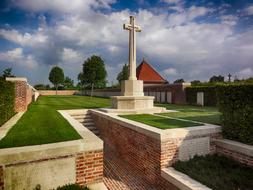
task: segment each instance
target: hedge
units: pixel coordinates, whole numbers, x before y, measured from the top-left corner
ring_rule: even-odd
[[[2,78],[0,78],[0,128],[3,123],[4,123],[11,117],[15,114],[14,109],[15,94],[15,90],[14,83],[6,81]]]
[[[220,85],[216,88],[218,100],[218,104],[219,110],[222,114],[221,119],[222,127],[223,125],[222,131],[224,138],[239,141],[248,144],[253,145],[253,84],[249,85]]]
[[[204,92],[204,105],[207,106],[216,106],[217,104],[216,90],[216,86],[193,86],[191,87],[187,87],[186,90],[186,100],[188,104],[195,105],[197,104],[197,93],[200,92]]]

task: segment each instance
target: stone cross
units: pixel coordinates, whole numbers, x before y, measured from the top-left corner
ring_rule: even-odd
[[[132,16],[130,16],[130,23],[128,24],[124,24],[122,29],[129,30],[129,71],[129,80],[137,80],[136,75],[136,32],[141,32],[141,28],[139,26],[135,25],[135,18]]]
[[[231,82],[231,78],[232,76],[229,72],[228,79],[229,77],[228,81]]]

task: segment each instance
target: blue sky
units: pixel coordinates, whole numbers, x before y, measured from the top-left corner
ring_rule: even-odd
[[[49,84],[48,73],[53,66],[58,65],[64,69],[65,74],[75,80],[82,69],[82,62],[93,54],[101,55],[105,61],[109,84],[114,81],[123,64],[128,62],[128,33],[122,29],[123,23],[129,22],[129,15],[136,15],[137,23],[142,27],[142,32],[137,34],[137,63],[139,64],[143,58],[172,83],[177,78],[183,78],[188,81],[196,79],[206,81],[213,75],[226,75],[231,74],[240,78],[253,77],[253,0],[207,0],[192,1],[176,0],[152,0],[148,1],[140,0],[125,1],[120,0],[2,0],[0,3],[0,72],[7,67],[11,67],[16,75],[27,77],[32,84],[41,83]]]

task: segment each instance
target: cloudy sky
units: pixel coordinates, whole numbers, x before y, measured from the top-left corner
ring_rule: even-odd
[[[12,67],[15,75],[27,77],[31,84],[42,83],[49,83],[48,76],[49,71],[53,66],[58,65],[64,69],[65,74],[76,80],[77,75],[81,70],[83,61],[93,54],[101,55],[105,61],[109,84],[114,81],[123,64],[128,62],[128,32],[123,30],[122,25],[129,21],[129,15],[136,15],[137,23],[142,27],[142,32],[137,34],[137,65],[144,58],[166,78],[170,81],[180,78],[190,81],[195,79],[207,80],[213,75],[226,75],[231,74],[240,78],[245,78],[253,75],[253,0],[201,0],[197,1],[167,0],[73,0],[0,0],[0,72],[7,67]]]

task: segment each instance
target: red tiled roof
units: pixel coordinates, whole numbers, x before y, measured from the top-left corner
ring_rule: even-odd
[[[151,83],[149,82],[156,83],[166,83],[167,81],[153,68],[152,68],[144,59],[138,67],[137,66],[136,72],[136,76],[138,80],[142,80],[147,83]]]

